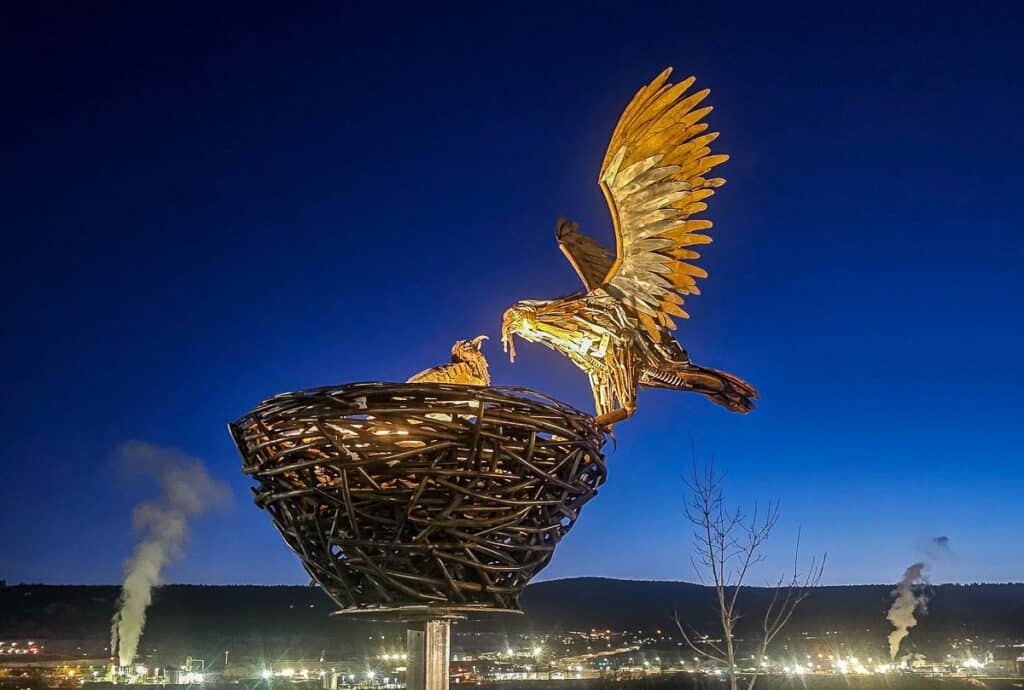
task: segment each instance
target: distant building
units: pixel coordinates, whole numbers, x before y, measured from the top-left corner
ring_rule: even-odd
[[[1024,676],[1024,645],[1016,644],[1007,644],[1009,645],[999,646],[990,654],[991,658],[989,661],[991,665],[1003,673],[1019,676]]]

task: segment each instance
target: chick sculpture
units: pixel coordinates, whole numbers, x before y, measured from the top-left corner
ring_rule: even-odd
[[[490,384],[490,378],[487,361],[481,349],[483,341],[487,339],[487,335],[481,335],[471,340],[459,340],[452,347],[450,363],[439,365],[423,371],[408,379],[407,383],[448,383],[486,386]]]
[[[689,317],[681,307],[684,295],[699,295],[696,279],[706,277],[706,271],[688,261],[700,258],[694,247],[712,242],[704,232],[713,226],[709,220],[695,218],[708,208],[705,202],[725,180],[709,176],[711,170],[728,159],[727,155],[712,155],[709,145],[718,137],[701,121],[712,109],[698,106],[710,92],[706,89],[687,95],[693,76],[675,85],[668,82],[671,67],[638,91],[623,113],[613,133],[599,175],[599,184],[611,213],[616,243],[615,257],[597,241],[579,231],[577,224],[559,219],[556,234],[559,246],[583,282],[585,291],[554,300],[521,300],[504,312],[502,342],[514,362],[515,352],[514,335],[545,345],[567,356],[589,376],[600,424],[610,425],[634,413],[638,386],[694,391],[733,411],[744,413],[752,409],[757,393],[751,385],[732,374],[694,364],[671,333],[676,327],[672,317]]]

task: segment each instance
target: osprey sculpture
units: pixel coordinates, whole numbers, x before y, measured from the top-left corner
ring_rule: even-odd
[[[578,225],[559,218],[556,233],[559,246],[583,282],[586,291],[553,300],[521,300],[504,312],[502,342],[514,362],[515,354],[514,335],[543,344],[567,356],[589,376],[600,424],[610,425],[634,414],[638,386],[696,391],[727,408],[744,414],[753,408],[757,392],[750,384],[728,373],[694,364],[670,332],[676,328],[673,317],[689,317],[681,307],[684,295],[699,295],[696,279],[706,277],[706,271],[688,261],[700,258],[694,247],[712,242],[704,232],[713,226],[710,220],[695,218],[708,208],[705,202],[725,180],[708,174],[729,156],[712,154],[709,146],[717,137],[702,120],[712,109],[698,106],[710,92],[706,89],[687,95],[686,91],[695,81],[692,76],[675,85],[668,82],[670,67],[633,96],[615,128],[600,171],[599,184],[611,213],[616,243],[615,257],[597,241],[578,231]]]
[[[486,386],[490,385],[490,376],[487,362],[482,350],[482,342],[487,339],[487,335],[481,335],[471,340],[459,340],[453,346],[451,352],[451,362],[433,367],[416,374],[407,380],[407,383],[448,383]]]

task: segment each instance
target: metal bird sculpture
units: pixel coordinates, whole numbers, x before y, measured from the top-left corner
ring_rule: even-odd
[[[459,340],[453,345],[451,353],[451,363],[439,365],[423,371],[408,379],[407,383],[449,383],[485,386],[490,385],[490,376],[486,359],[481,349],[483,341],[487,339],[487,335],[481,335],[471,340]]]
[[[559,218],[556,235],[559,246],[583,282],[586,291],[553,300],[521,300],[504,312],[502,342],[514,362],[515,352],[514,335],[543,344],[567,356],[590,377],[599,423],[611,425],[634,414],[638,386],[696,391],[734,412],[751,411],[758,393],[750,384],[728,373],[694,364],[670,332],[676,328],[673,317],[689,317],[681,307],[684,295],[699,295],[696,279],[706,277],[706,271],[687,261],[700,258],[694,247],[712,242],[704,232],[713,226],[710,220],[694,218],[708,207],[705,201],[725,180],[708,176],[711,170],[728,159],[727,155],[712,155],[709,145],[718,137],[701,121],[713,108],[698,106],[709,93],[707,89],[687,94],[695,80],[692,76],[675,85],[668,82],[671,67],[638,91],[623,112],[611,138],[599,175],[599,184],[611,213],[616,243],[615,257],[596,240],[578,231],[578,225]]]

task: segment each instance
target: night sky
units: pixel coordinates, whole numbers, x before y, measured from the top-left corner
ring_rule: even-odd
[[[893,582],[936,534],[948,536],[954,557],[934,568],[935,581],[1024,580],[1024,402],[1024,277],[1024,51],[1020,12],[991,3],[949,6],[744,9],[736,3],[677,3],[550,7],[534,4],[437,10],[430,3],[379,10],[281,2],[276,11],[217,3],[47,3],[2,20],[3,250],[1,577],[11,582],[114,583],[132,546],[131,507],[151,490],[118,474],[113,459],[117,445],[133,438],[200,456],[234,490],[234,505],[197,521],[187,556],[168,569],[169,582],[300,583],[308,579],[262,513],[253,508],[225,425],[274,392],[359,380],[399,380],[445,359],[453,340],[486,332],[494,382],[532,386],[590,410],[586,376],[543,346],[521,343],[515,366],[501,355],[498,331],[502,311],[517,299],[553,297],[577,289],[577,278],[554,243],[555,219],[564,213],[610,244],[610,218],[595,181],[611,129],[634,91],[667,65],[709,87],[728,183],[710,202],[716,240],[701,262],[710,272],[678,333],[696,361],[740,374],[762,391],[761,406],[748,417],[728,413],[695,394],[642,391],[637,417],[618,427],[608,480],[542,576],[598,575],[648,579],[692,579],[681,490],[692,447],[728,471],[731,499],[781,498],[784,517],[755,583],[785,567],[799,526],[805,552],[829,551],[825,583]]]

